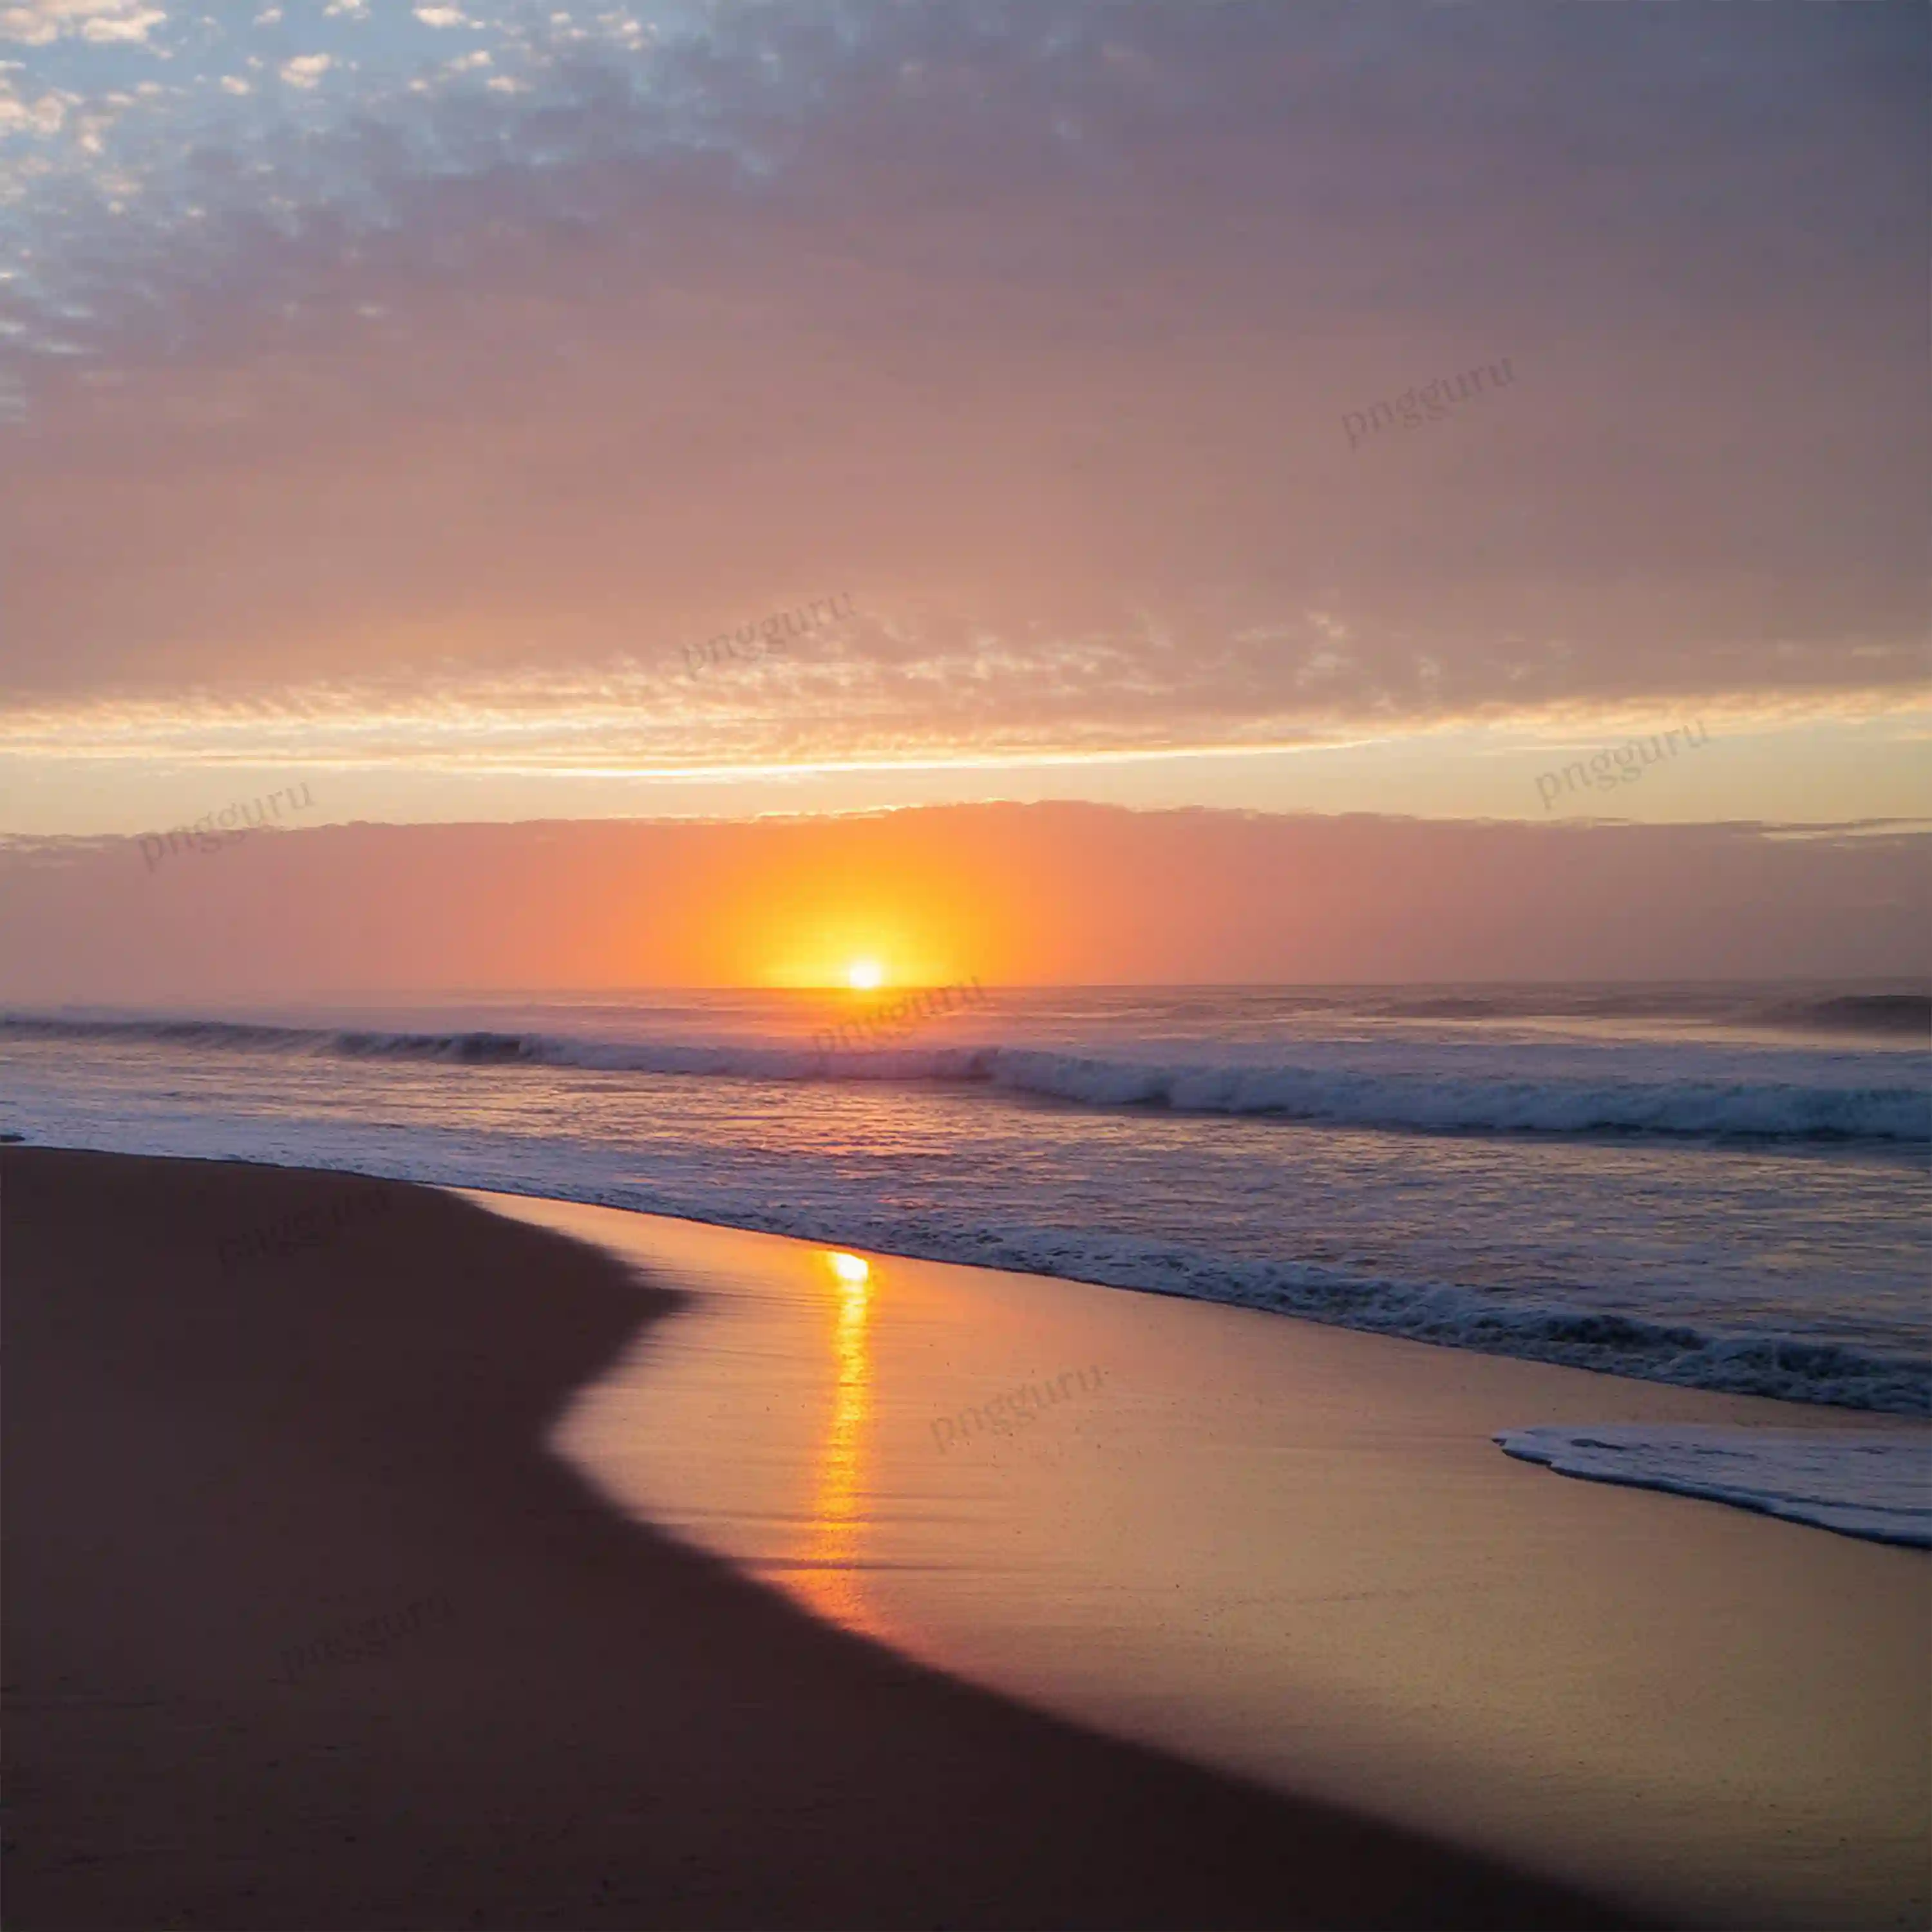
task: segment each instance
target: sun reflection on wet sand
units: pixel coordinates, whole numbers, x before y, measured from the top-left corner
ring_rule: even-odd
[[[866,1440],[873,1410],[872,1370],[868,1334],[872,1289],[872,1266],[860,1256],[828,1250],[825,1256],[835,1298],[833,1341],[837,1378],[832,1418],[819,1457],[814,1491],[812,1521],[789,1585],[812,1609],[852,1628],[878,1632],[860,1586],[856,1560],[865,1528],[860,1492]]]
[[[847,1253],[812,1244],[575,1204],[470,1193],[490,1211],[586,1240],[692,1298],[576,1400],[562,1432],[566,1457],[642,1524],[721,1552],[817,1615],[934,1667],[1071,1719],[1295,1792],[1318,1790],[1358,1810],[1644,1900],[1657,1923],[1923,1924],[1926,1581],[1916,1556],[1700,1502],[1556,1479],[1501,1455],[1492,1437],[1522,1419],[1795,1426],[1790,1406],[1595,1375],[1041,1276]],[[941,1450],[934,1426],[1071,1362],[1104,1364],[1107,1399],[1056,1408],[1010,1438],[989,1429]]]

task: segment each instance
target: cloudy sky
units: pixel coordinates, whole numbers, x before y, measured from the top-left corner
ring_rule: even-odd
[[[1010,797],[1540,818],[1543,770],[1628,736],[1702,720],[1709,742],[1615,798],[1630,818],[1826,821],[1932,814],[1926,679],[1928,11],[1918,4],[598,5],[0,0],[0,832],[138,831],[298,778],[327,818],[419,820],[787,810]],[[690,670],[705,639],[754,634],[792,612],[773,646]]]

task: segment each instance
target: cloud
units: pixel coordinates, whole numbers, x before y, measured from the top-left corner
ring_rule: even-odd
[[[0,139],[15,133],[31,133],[50,136],[61,130],[72,104],[71,98],[50,90],[31,100],[20,94],[8,75],[0,73]]]
[[[1902,700],[1923,678],[1918,490],[1929,447],[1922,402],[1923,22],[1878,11],[1114,10],[1040,8],[734,12],[630,52],[617,17],[475,16],[490,68],[455,70],[435,21],[378,77],[326,51],[286,62],[286,122],[205,128],[136,108],[46,206],[14,365],[30,400],[0,458],[1,693],[43,734],[144,717],[184,757],[302,718],[402,755],[464,740],[512,756],[686,761],[936,752],[957,742],[1084,748],[1265,742],[1657,700],[1838,709]],[[728,625],[833,590],[853,593],[862,621],[758,676],[676,694],[635,668]],[[1508,356],[1514,382],[1351,449],[1343,415]]]
[[[24,3],[0,7],[0,38],[33,46],[45,46],[66,36],[74,36],[96,44],[146,41],[153,28],[166,21],[166,11],[142,4],[142,0],[24,0]]]
[[[282,64],[278,70],[284,82],[298,88],[314,88],[333,64],[332,57],[325,53],[295,57]]]

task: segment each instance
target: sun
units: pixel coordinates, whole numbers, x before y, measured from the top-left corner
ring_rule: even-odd
[[[868,958],[853,962],[847,967],[846,976],[849,986],[855,990],[868,992],[876,990],[883,985],[885,977],[884,968],[878,961]]]

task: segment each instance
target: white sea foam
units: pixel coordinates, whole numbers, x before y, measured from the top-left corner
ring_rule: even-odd
[[[1932,1547],[1932,1430],[1841,1432],[1618,1424],[1582,1427],[1540,1426],[1505,1430],[1494,1438],[1508,1454],[1581,1478],[1649,1488],[1722,1502],[1851,1535],[1918,1547]]]

